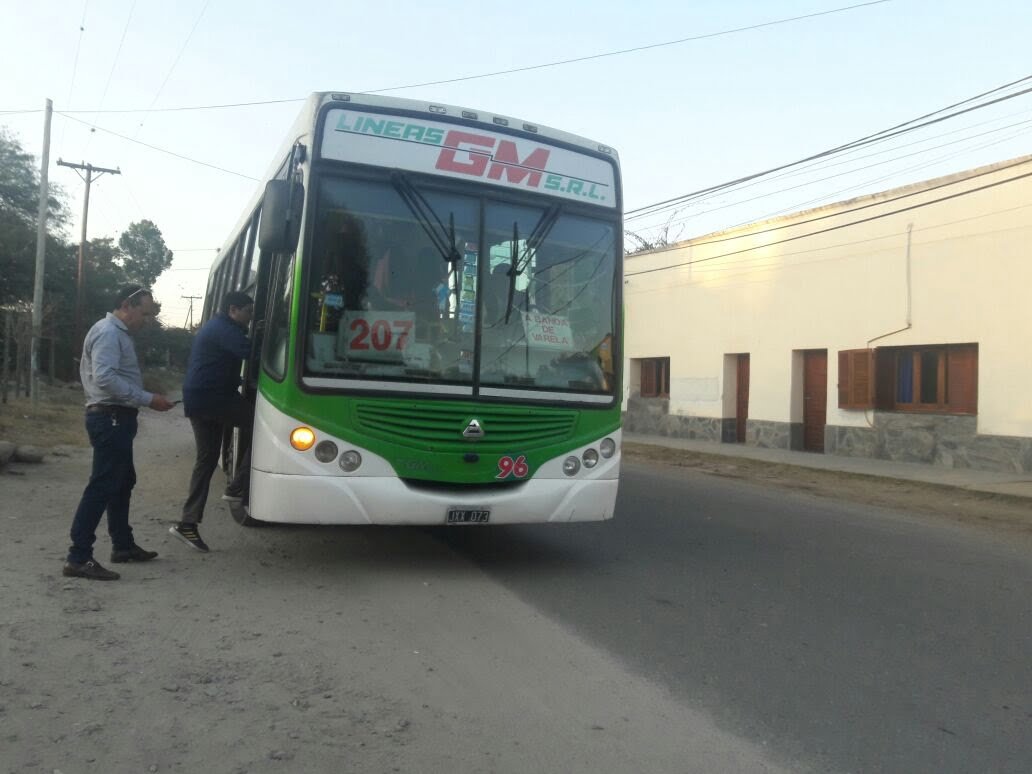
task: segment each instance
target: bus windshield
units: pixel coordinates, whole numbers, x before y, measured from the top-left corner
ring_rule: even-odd
[[[616,223],[569,213],[547,204],[536,206],[420,188],[405,180],[403,185],[324,176],[318,185],[315,234],[311,250],[304,360],[304,376],[323,385],[367,389],[397,389],[400,383],[450,386],[459,392],[518,396],[530,390],[612,398],[615,387],[613,356],[616,316],[613,300],[616,265]]]

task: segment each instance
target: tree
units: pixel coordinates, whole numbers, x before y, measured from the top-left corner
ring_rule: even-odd
[[[31,300],[35,267],[36,223],[38,212],[39,175],[35,158],[24,151],[20,144],[0,127],[0,304]],[[47,249],[48,256],[51,249],[59,248],[60,232],[67,218],[67,210],[61,198],[63,194],[56,186],[52,186],[48,214],[49,235]]]
[[[150,287],[163,272],[171,266],[174,254],[167,248],[160,229],[151,221],[146,219],[132,224],[121,234],[118,245],[122,252],[121,263],[127,281]]]

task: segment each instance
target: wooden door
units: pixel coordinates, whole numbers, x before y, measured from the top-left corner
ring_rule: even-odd
[[[746,439],[746,431],[748,415],[749,383],[749,354],[738,354],[737,359],[737,383],[736,406],[736,441],[743,444]]]
[[[808,451],[823,452],[827,407],[827,350],[806,350],[804,354],[803,400],[803,448]]]

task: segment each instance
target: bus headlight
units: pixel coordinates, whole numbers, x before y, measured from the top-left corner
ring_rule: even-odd
[[[575,475],[580,470],[580,460],[575,456],[570,456],[563,462],[563,471],[566,475],[571,476]]]
[[[605,438],[600,444],[600,451],[603,458],[610,459],[615,453],[616,449],[616,445],[614,440],[610,438]]]
[[[361,466],[362,460],[360,453],[354,450],[350,450],[343,453],[339,460],[339,465],[342,470],[349,473],[355,471]]]
[[[582,456],[583,463],[586,468],[590,469],[596,466],[599,460],[599,454],[595,449],[591,448],[585,450]]]
[[[314,451],[314,455],[318,461],[325,463],[332,462],[336,457],[338,453],[338,447],[332,441],[324,440],[316,445]]]
[[[315,441],[315,432],[310,428],[303,426],[294,429],[290,435],[290,442],[292,447],[299,451],[306,451],[314,445]]]

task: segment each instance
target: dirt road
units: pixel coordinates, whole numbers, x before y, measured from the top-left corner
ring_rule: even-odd
[[[716,729],[708,718],[684,706],[513,596],[424,530],[359,528],[239,528],[217,498],[211,505],[202,531],[213,551],[203,556],[174,541],[166,529],[178,514],[192,461],[192,437],[184,418],[143,412],[136,449],[139,478],[132,518],[138,542],[161,553],[151,564],[118,566],[123,580],[108,584],[60,576],[72,513],[88,474],[89,449],[71,449],[39,466],[18,466],[0,477],[0,607],[0,771],[11,772],[493,772],[778,772],[758,748]],[[105,534],[98,539],[98,558],[105,562],[110,548]]]

